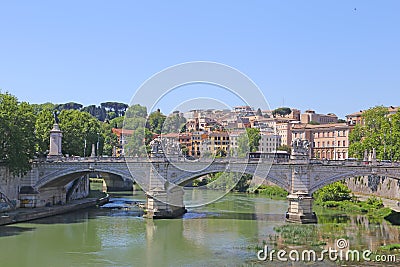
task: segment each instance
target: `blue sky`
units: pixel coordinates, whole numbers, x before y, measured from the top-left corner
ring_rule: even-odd
[[[263,92],[272,109],[284,105],[304,110],[310,108],[322,113],[334,112],[341,117],[355,111],[377,105],[399,105],[400,93],[400,1],[319,1],[101,1],[0,1],[0,88],[15,95],[21,100],[33,103],[51,102],[58,103],[73,101],[86,105],[109,101],[129,102],[138,87],[152,75],[167,67],[184,62],[201,60],[219,62],[236,68],[251,78]],[[198,86],[188,86],[185,93],[162,103],[161,110],[167,110],[178,105],[187,98],[210,96],[210,92],[230,105],[242,104],[208,87],[202,89]]]

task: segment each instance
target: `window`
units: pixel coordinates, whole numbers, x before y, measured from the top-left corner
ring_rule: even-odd
[[[339,148],[340,146],[341,141],[339,139],[338,144]]]
[[[343,142],[343,146],[346,146],[345,143],[344,139]]]
[[[331,146],[330,145],[330,142],[328,140],[327,142],[327,147]]]
[[[325,147],[325,142],[323,140],[322,145],[322,147]]]

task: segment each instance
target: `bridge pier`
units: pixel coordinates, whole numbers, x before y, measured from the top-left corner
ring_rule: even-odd
[[[174,218],[181,216],[186,212],[183,202],[183,198],[184,192],[182,188],[178,186],[169,183],[164,177],[168,177],[168,168],[169,164],[161,163],[152,167],[150,171],[150,176],[149,187],[145,190],[147,199],[145,209],[145,213],[144,217],[153,219]]]
[[[159,188],[157,188],[145,193],[147,198],[145,209],[145,213],[144,217],[153,219],[157,219],[174,218],[182,216],[187,211],[184,206],[183,201],[183,190],[178,187],[174,187],[171,189],[166,190]]]
[[[301,193],[293,193],[288,195],[289,206],[288,210],[286,214],[286,219],[288,222],[303,223],[301,224],[310,223],[317,223],[317,217],[315,213],[312,209],[313,198],[307,194]]]

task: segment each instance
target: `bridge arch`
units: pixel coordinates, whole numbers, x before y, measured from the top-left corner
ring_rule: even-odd
[[[173,183],[179,185],[179,186],[183,186],[192,181],[202,176],[203,176],[214,173],[223,172],[223,170],[202,170],[204,171],[193,173],[184,173],[180,176],[176,177],[176,179],[172,180]],[[289,192],[290,188],[289,184],[287,180],[280,177],[276,176],[272,173],[267,173],[269,174],[265,177],[259,177],[259,179],[261,179],[269,181],[275,184],[285,190]],[[229,171],[229,172],[234,173],[240,173],[244,174],[255,175],[253,171],[247,169],[242,172]]]
[[[66,169],[61,169],[55,173],[51,173],[45,176],[38,180],[34,186],[34,188],[38,189],[47,187],[60,186],[64,186],[76,179],[90,173],[95,173],[110,174],[117,177],[121,177],[121,181],[129,181],[127,180],[133,181],[135,180],[130,172],[118,169],[112,169],[96,168],[92,169],[86,168],[68,168]]]
[[[344,173],[339,173],[320,180],[315,183],[310,187],[309,192],[311,194],[312,194],[319,189],[323,187],[336,182],[341,181],[345,179],[350,178],[361,176],[368,176],[372,175],[381,176],[389,178],[396,180],[400,180],[400,176],[396,175],[392,173],[384,172],[381,170],[377,172],[376,171],[368,170],[364,170],[362,171],[351,171]]]

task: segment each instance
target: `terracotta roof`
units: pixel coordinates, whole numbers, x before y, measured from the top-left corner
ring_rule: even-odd
[[[134,131],[132,130],[117,128],[112,128],[112,132],[117,135],[120,136],[121,134],[128,135],[132,135]]]
[[[293,126],[292,129],[322,129],[331,128],[335,128],[350,127],[345,123],[332,123],[328,124],[321,124],[317,125],[309,124],[298,124]]]

